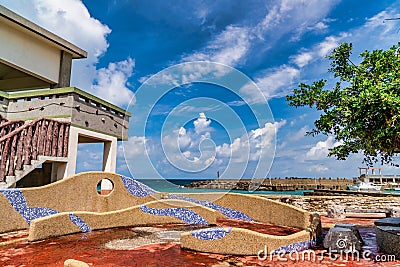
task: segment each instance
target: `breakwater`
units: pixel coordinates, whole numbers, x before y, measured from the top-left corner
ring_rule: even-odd
[[[242,179],[238,180],[232,179],[227,179],[207,180],[194,182],[184,187],[191,188],[216,189],[241,190],[271,191],[282,191],[305,190],[323,189],[330,190],[345,190],[347,186],[353,184],[353,180],[345,178],[339,178],[335,179],[329,178],[293,178],[277,178],[255,179]]]

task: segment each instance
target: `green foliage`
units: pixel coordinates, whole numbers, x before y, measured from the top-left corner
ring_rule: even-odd
[[[293,89],[293,94],[286,97],[289,105],[297,107],[304,106],[314,107],[322,112],[319,119],[315,121],[315,128],[307,133],[312,135],[323,134],[333,136],[342,144],[329,150],[329,156],[334,156],[340,160],[345,160],[351,153],[364,152],[364,160],[369,166],[381,159],[382,164],[393,163],[393,156],[400,151],[400,42],[387,50],[366,51],[360,54],[361,63],[357,65],[351,61],[352,45],[348,43],[343,43],[327,57],[332,62],[329,70],[338,81],[332,88],[326,88],[326,80],[319,80],[310,85],[301,83],[298,89]]]

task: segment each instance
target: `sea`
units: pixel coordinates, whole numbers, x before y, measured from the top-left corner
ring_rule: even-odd
[[[272,195],[270,194],[279,195],[277,194],[284,195],[303,195],[304,192],[312,192],[312,190],[306,190],[284,191],[257,191],[237,190],[215,189],[188,188],[185,186],[193,182],[211,180],[213,179],[199,179],[189,178],[191,179],[183,178],[172,178],[170,179],[135,179],[145,184],[153,189],[157,191],[163,192],[174,193],[193,193],[216,192],[226,192],[246,194],[261,194]]]

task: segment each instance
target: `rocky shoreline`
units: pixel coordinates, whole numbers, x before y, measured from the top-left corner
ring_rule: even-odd
[[[340,206],[349,212],[358,213],[384,213],[394,209],[400,209],[400,197],[379,197],[357,196],[299,196],[277,195],[259,195],[259,196],[275,200],[301,208],[311,212],[326,213],[329,207]]]

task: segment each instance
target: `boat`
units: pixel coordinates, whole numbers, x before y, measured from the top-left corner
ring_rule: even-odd
[[[397,192],[395,193],[400,192],[400,184],[391,182],[387,183],[383,188],[383,190],[388,191],[394,191]]]
[[[348,188],[349,190],[356,191],[379,191],[381,190],[381,186],[373,184],[374,183],[368,182],[359,181],[354,184],[356,185],[349,185]]]

